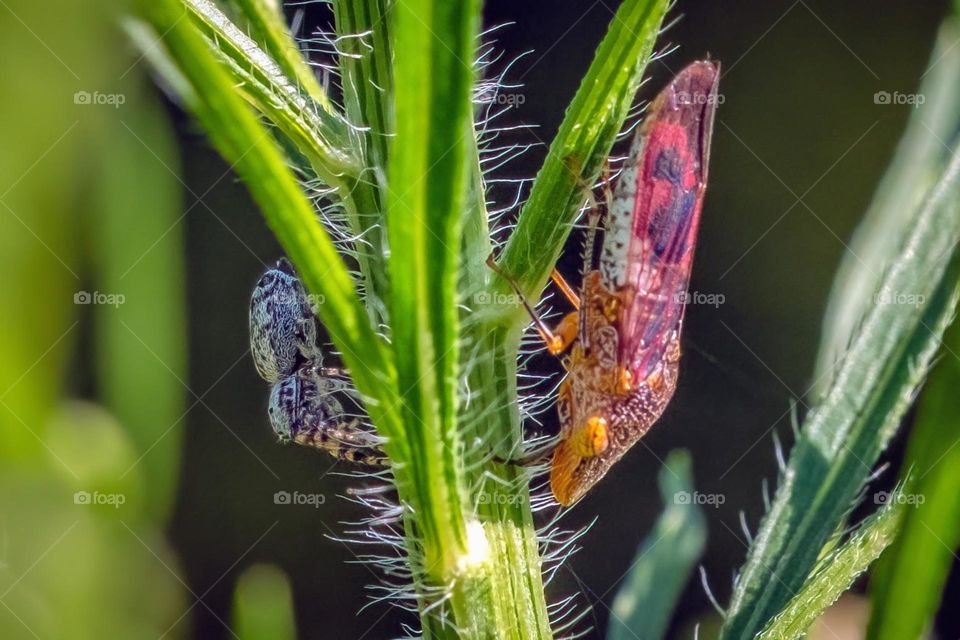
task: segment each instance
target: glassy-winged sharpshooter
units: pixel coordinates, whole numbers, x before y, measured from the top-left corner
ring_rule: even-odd
[[[558,412],[561,425],[560,442],[554,447],[549,479],[554,497],[562,505],[574,504],[658,421],[676,389],[684,308],[707,177],[710,142],[718,97],[719,63],[699,60],[682,70],[656,98],[635,136],[627,162],[619,176],[608,208],[598,268],[588,263],[579,295],[555,272],[553,278],[576,308],[552,332],[538,322],[538,327],[552,353],[570,352],[563,360],[567,374],[558,391]]]

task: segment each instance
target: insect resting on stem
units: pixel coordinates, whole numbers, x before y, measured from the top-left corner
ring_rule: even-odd
[[[561,431],[550,465],[550,484],[555,499],[565,507],[578,501],[660,418],[676,389],[681,351],[680,338],[695,245],[707,179],[711,135],[718,98],[719,62],[697,61],[680,71],[654,100],[645,119],[634,136],[631,151],[608,203],[598,267],[593,266],[593,233],[588,234],[585,274],[578,294],[555,269],[551,277],[575,308],[551,331],[527,304],[537,329],[552,354],[569,353],[562,359],[567,374],[558,391],[557,405]],[[491,255],[490,265],[516,287],[515,283],[493,263]]]
[[[272,428],[282,442],[291,442],[325,451],[336,458],[369,465],[384,465],[387,461],[380,440],[371,432],[360,427],[360,418],[347,416],[342,402],[349,400],[359,408],[354,391],[342,369],[323,367],[321,351],[317,343],[316,319],[308,297],[291,264],[284,258],[261,276],[251,297],[249,317],[251,350],[256,368],[261,377],[273,385],[270,396],[268,412]]]

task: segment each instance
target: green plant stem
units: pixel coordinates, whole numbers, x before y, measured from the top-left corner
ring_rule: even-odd
[[[512,638],[549,637],[534,532],[526,498],[518,506],[501,511],[496,504],[475,511],[470,490],[472,482],[465,457],[475,453],[463,444],[465,417],[459,402],[461,332],[458,279],[461,256],[462,211],[472,206],[470,196],[475,171],[471,97],[474,78],[473,59],[479,20],[479,2],[451,3],[434,0],[410,0],[393,5],[392,26],[396,135],[390,140],[386,223],[391,253],[388,264],[391,278],[390,313],[411,462],[409,468],[397,467],[398,487],[408,486],[407,495],[418,514],[416,534],[423,550],[422,569],[425,589],[447,584],[453,621],[460,638]],[[431,616],[422,616],[422,623],[432,636],[453,636],[453,631]],[[477,399],[474,406],[496,406],[501,397]],[[505,517],[505,513],[520,515],[521,521]],[[482,383],[487,392],[493,378]],[[532,575],[522,572],[533,564]]]
[[[346,117],[354,124],[365,171],[350,184],[350,193],[357,206],[352,214],[357,233],[363,235],[365,242],[358,249],[370,270],[368,306],[372,301],[386,299],[388,286],[384,256],[383,222],[385,183],[388,154],[388,143],[394,129],[389,119],[392,91],[392,51],[389,40],[389,19],[386,0],[337,0],[333,3],[336,31],[341,38],[337,46],[341,53],[338,58]]]
[[[535,299],[549,277],[584,199],[584,186],[593,184],[606,160],[634,100],[669,4],[668,0],[626,0],[620,6],[610,25],[549,149],[545,162],[535,178],[530,195],[523,207],[517,224],[499,260],[500,267],[515,279],[524,295]]]
[[[473,455],[468,457],[469,485],[474,488],[471,498],[486,531],[493,566],[491,572],[499,615],[504,619],[505,638],[512,640],[546,639],[552,637],[544,595],[537,532],[531,512],[527,473],[514,465],[477,465],[494,450],[506,458],[519,449],[521,428],[516,406],[517,352],[519,332],[501,327],[490,327],[477,344],[468,374],[469,385],[476,393],[462,421],[465,443],[482,442],[483,447],[468,447]]]

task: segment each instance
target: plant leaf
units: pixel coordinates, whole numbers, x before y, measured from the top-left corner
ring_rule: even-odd
[[[673,611],[694,566],[703,551],[706,539],[706,523],[700,507],[691,499],[683,500],[682,496],[692,497],[694,493],[689,453],[677,449],[668,456],[659,474],[660,491],[665,507],[657,522],[640,547],[628,576],[614,599],[606,640],[656,640],[664,637]]]
[[[341,186],[349,176],[357,177],[361,171],[361,159],[356,155],[350,127],[342,117],[335,112],[317,108],[284,73],[283,69],[250,38],[238,28],[209,0],[184,0],[183,5],[213,54],[229,69],[233,84],[233,91],[239,88],[246,99],[265,115],[288,137],[307,158],[318,175],[330,186]]]
[[[822,397],[833,380],[832,371],[848,346],[871,300],[868,296],[843,295],[843,291],[869,291],[876,288],[887,261],[913,222],[917,209],[949,159],[949,149],[943,142],[954,140],[960,130],[960,49],[954,46],[960,37],[960,20],[950,17],[941,27],[928,67],[929,71],[917,93],[926,100],[912,111],[907,129],[863,219],[853,235],[835,278],[834,287],[839,293],[830,297],[824,317],[821,342],[813,377],[816,383],[812,390],[813,397]]]
[[[324,110],[333,113],[334,109],[325,91],[320,85],[312,68],[307,64],[285,22],[280,3],[267,0],[230,0],[242,13],[246,19],[250,28],[257,36],[266,51],[288,78],[295,80],[299,88]]]
[[[244,180],[284,249],[296,265],[308,289],[323,296],[324,304],[318,305],[318,313],[342,356],[359,391],[377,402],[367,402],[372,418],[384,435],[390,438],[400,430],[393,409],[396,405],[394,368],[383,341],[371,327],[345,264],[327,233],[321,226],[312,205],[299,186],[273,138],[235,91],[232,77],[204,40],[194,21],[185,19],[187,10],[176,0],[144,1],[140,9],[156,32],[164,34],[163,44],[192,88],[188,105],[204,126],[214,144]]]
[[[756,640],[794,640],[803,636],[816,619],[846,591],[857,577],[891,544],[897,532],[907,507],[902,491],[898,490],[890,494],[890,499],[883,508],[860,525],[848,541],[838,548],[832,550],[821,559],[817,567],[804,584],[802,590],[791,599],[783,610],[766,627]],[[902,639],[915,636],[897,636]]]
[[[754,637],[803,585],[828,538],[841,526],[850,507],[922,383],[942,335],[956,308],[958,267],[957,240],[960,235],[960,150],[955,149],[949,164],[917,212],[880,282],[879,290],[834,291],[833,295],[872,296],[875,303],[869,307],[845,357],[839,361],[834,383],[819,405],[808,415],[771,508],[762,523],[735,588],[721,637],[727,639]]]
[[[903,466],[911,474],[904,480],[905,490],[918,504],[906,512],[901,532],[893,546],[876,567],[871,585],[872,614],[868,631],[868,640],[896,640],[920,637],[933,618],[941,598],[941,593],[960,541],[960,447],[957,442],[956,391],[960,386],[960,364],[955,355],[960,349],[960,323],[954,322],[944,341],[944,352],[922,394],[916,419]]]
[[[474,50],[479,22],[478,1],[450,3],[437,0],[406,0],[392,6],[396,132],[390,141],[386,224],[391,251],[388,263],[390,282],[389,310],[402,403],[408,459],[416,459],[409,476],[401,469],[396,475],[402,494],[414,502],[418,511],[426,570],[435,584],[444,584],[453,578],[458,559],[467,546],[463,479],[457,428],[457,391],[459,328],[456,289],[460,250],[460,221],[468,186],[468,161]]]
[[[529,196],[500,259],[500,267],[515,279],[523,293],[530,299],[538,296],[557,260],[584,198],[583,186],[594,182],[610,151],[634,100],[669,4],[668,0],[626,0],[620,6],[609,27],[549,149],[545,162],[536,177]],[[524,310],[518,309],[518,318]]]

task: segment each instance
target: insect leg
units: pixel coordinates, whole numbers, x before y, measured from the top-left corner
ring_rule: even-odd
[[[578,311],[581,304],[580,298],[574,289],[564,278],[556,268],[551,273],[551,279],[558,287],[563,294]]]
[[[368,432],[361,429],[359,420],[355,419],[351,421],[332,424],[321,420],[308,420],[308,424],[297,433],[293,440],[298,444],[325,451],[335,458],[369,466],[387,466],[388,459],[379,442]]]
[[[551,445],[540,450],[533,451],[517,458],[503,458],[499,456],[494,456],[493,460],[496,464],[523,467],[534,467],[545,463],[552,457],[555,445]]]
[[[549,352],[555,355],[563,352],[575,338],[579,321],[577,312],[572,312],[566,316],[558,327],[561,332],[555,334],[538,315],[536,311],[529,303],[513,279],[499,268],[496,264],[492,253],[487,260],[488,266],[504,279],[508,281],[522,302],[526,310],[532,319],[535,327],[546,345]],[[572,334],[569,327],[573,323],[573,329]]]

